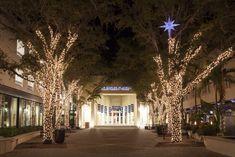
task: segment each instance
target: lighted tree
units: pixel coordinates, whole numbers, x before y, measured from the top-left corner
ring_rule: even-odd
[[[162,90],[166,96],[170,104],[178,104],[176,105],[170,105],[171,109],[171,113],[180,111],[180,107],[179,103],[182,97],[188,92],[210,72],[218,63],[228,58],[230,52],[227,48],[235,44],[233,36],[234,29],[231,18],[235,6],[229,1],[219,1],[212,3],[209,1],[204,1],[203,3],[194,1],[189,3],[187,0],[180,1],[163,1],[159,0],[149,1],[143,1],[139,0],[133,1],[126,1],[114,0],[107,5],[108,10],[112,10],[106,15],[116,17],[110,21],[114,22],[118,21],[118,28],[130,27],[134,33],[135,43],[141,41],[145,44],[144,51],[146,56],[155,51],[158,54],[155,58],[156,64],[158,68],[158,72],[157,77],[161,78],[159,82]],[[166,14],[173,16],[180,22],[182,22],[181,28],[175,37],[171,37],[169,40],[171,50],[165,52],[166,47],[165,35],[159,30],[159,24],[166,16]],[[191,65],[198,59],[204,54],[212,52],[217,49],[222,51],[220,56],[211,64],[207,64],[203,72],[200,71],[201,67],[196,70],[194,78],[187,84],[184,78],[189,72]],[[179,119],[171,117],[175,120],[174,125],[176,129],[173,130],[172,139],[173,142],[177,142],[182,140],[180,127],[181,123]],[[192,50],[186,50],[190,43],[190,41],[195,33],[201,31],[203,34],[201,41],[192,41],[191,46]],[[138,73],[133,77],[134,79],[138,78],[142,71],[138,69]],[[204,53],[198,56],[198,52],[202,51],[199,46],[203,46]],[[180,112],[173,115],[176,117],[180,117]],[[138,85],[145,83],[147,79],[144,79]],[[140,62],[142,67],[146,66]],[[154,69],[151,66],[147,69]],[[198,47],[194,47],[200,42]],[[123,64],[128,64],[130,61]],[[119,11],[117,12],[117,7]]]
[[[156,83],[152,83],[151,86],[151,90],[147,95],[147,99],[151,102],[152,106],[152,112],[156,112],[157,111],[160,122],[160,124],[164,124],[165,123],[165,119],[167,112],[168,107],[168,103],[166,103],[165,97],[166,96],[161,93],[159,93],[159,86],[156,85]],[[156,116],[154,115],[156,114],[152,113],[151,112],[152,116]]]
[[[187,69],[190,62],[201,52],[202,46],[200,45],[196,47],[195,46],[191,46],[187,49],[184,58],[180,57],[180,53],[179,48],[180,41],[173,37],[173,38],[169,34],[168,45],[168,52],[169,56],[167,62],[164,62],[162,56],[158,53],[154,59],[158,68],[157,76],[159,79],[163,94],[166,95],[166,102],[169,103],[169,108],[170,122],[172,127],[171,134],[172,134],[171,141],[174,142],[182,142],[181,119],[181,110],[180,103],[183,97],[193,89],[199,83],[208,76],[215,67],[225,60],[231,57],[233,54],[232,48],[227,49],[220,53],[218,57],[208,65],[206,67],[202,72],[195,76],[193,80],[185,85],[183,84]],[[196,33],[190,44],[192,45],[201,37],[201,33]],[[153,43],[156,49],[159,50],[156,43],[153,39]]]
[[[76,107],[76,111],[75,114],[76,112],[75,123],[75,127],[79,127],[79,115],[81,107],[81,100],[83,92],[83,86],[80,86],[79,90],[76,92],[76,97],[77,95],[76,100],[77,100]]]
[[[39,46],[34,42],[28,41],[27,46],[31,55],[35,57],[37,62],[40,66],[39,70],[33,72],[29,67],[26,73],[31,74],[34,78],[35,82],[38,86],[39,92],[43,100],[43,109],[44,113],[43,130],[44,134],[43,137],[44,143],[52,143],[52,133],[53,129],[52,124],[52,119],[53,113],[55,109],[59,110],[58,105],[61,100],[60,93],[61,95],[61,85],[63,81],[63,75],[68,65],[69,61],[64,59],[65,58],[73,44],[74,44],[78,36],[77,33],[71,33],[69,30],[64,48],[60,49],[58,48],[61,43],[61,33],[56,32],[48,25],[49,33],[49,37],[43,34],[40,30],[36,30],[36,34],[40,42],[40,46]],[[41,46],[41,48],[37,48],[40,47]]]
[[[80,97],[82,86],[81,87],[78,83],[79,81],[77,80],[75,81],[73,81],[68,85],[67,90],[65,88],[64,93],[64,97],[63,102],[64,104],[62,108],[63,108],[64,114],[64,124],[66,128],[69,128],[70,127],[69,118],[70,102],[71,104],[73,95],[77,95],[78,99]],[[61,122],[60,117],[61,119],[61,115],[62,109],[58,116],[58,124],[62,123]]]

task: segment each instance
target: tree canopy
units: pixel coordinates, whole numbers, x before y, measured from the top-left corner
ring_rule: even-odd
[[[203,53],[194,60],[190,65],[188,76],[185,80],[186,82],[192,79],[192,74],[199,72],[206,64],[219,50],[223,50],[229,47],[234,47],[234,43],[235,37],[234,33],[235,5],[233,0],[220,0],[216,1],[210,0],[191,0],[193,1],[183,0],[176,1],[170,0],[163,1],[159,0],[114,0],[110,1],[98,0],[77,0],[50,0],[46,1],[42,0],[20,0],[16,1],[12,0],[4,0],[0,2],[0,25],[12,32],[15,33],[16,37],[24,41],[28,39],[36,39],[33,34],[36,29],[46,30],[48,25],[52,26],[54,30],[61,32],[66,32],[68,28],[79,33],[78,40],[71,52],[70,56],[75,58],[67,69],[65,76],[65,80],[69,80],[80,79],[85,84],[92,81],[97,76],[102,76],[107,83],[116,80],[130,86],[141,96],[145,95],[148,91],[152,82],[157,81],[155,74],[157,69],[153,63],[153,57],[158,53],[164,56],[166,63],[168,58],[167,49],[167,34],[159,27],[170,17],[180,24],[174,34],[181,42],[180,52],[182,56],[190,44],[190,40],[196,32],[203,32],[199,42],[204,44]],[[155,39],[158,46],[158,52],[151,43]],[[26,63],[30,60],[25,57]],[[199,43],[194,43],[196,47]]]

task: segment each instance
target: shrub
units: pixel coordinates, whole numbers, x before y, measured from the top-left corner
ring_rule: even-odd
[[[185,123],[182,128],[184,130],[189,131],[187,130],[192,130],[192,128],[190,124],[186,123]]]
[[[156,129],[158,135],[162,135],[167,133],[167,125],[156,125],[155,129]]]
[[[196,133],[199,128],[199,126],[197,125],[193,125],[191,127],[192,129],[192,133]]]
[[[216,136],[216,135],[218,132],[218,130],[216,126],[214,125],[204,125],[200,127],[199,127],[196,132],[200,135],[211,136]]]
[[[15,128],[17,127],[4,128],[0,128],[0,135],[6,137],[12,137],[17,135],[31,132],[36,131],[42,130],[42,127],[40,126],[24,126],[26,127]]]

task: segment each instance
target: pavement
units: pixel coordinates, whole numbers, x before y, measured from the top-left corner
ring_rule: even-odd
[[[41,143],[41,138],[36,138],[17,146],[17,148],[13,151],[0,156],[1,157],[190,157],[225,157],[223,155],[209,151],[204,146],[195,144],[190,144],[190,142],[184,142],[184,144],[173,145],[169,144],[159,146],[159,143],[169,142],[169,138],[163,139],[162,137],[158,137],[157,134],[150,130],[134,129],[88,129],[84,130],[78,130],[71,133],[66,134],[66,139],[65,144],[57,144],[45,145]]]

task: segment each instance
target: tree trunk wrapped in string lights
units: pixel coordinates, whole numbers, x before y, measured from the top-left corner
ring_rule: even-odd
[[[155,85],[157,84],[153,83],[151,85],[151,92],[148,93],[147,98],[151,103],[152,101],[153,107],[152,106],[153,110],[153,111],[157,111],[159,117],[160,123],[160,124],[164,124],[165,122],[166,113],[168,106],[167,106],[168,104],[163,101],[164,97],[163,95],[158,92],[158,87],[160,87]]]
[[[181,110],[180,103],[183,97],[188,93],[199,83],[208,76],[211,72],[218,64],[227,59],[231,57],[233,53],[232,49],[230,48],[224,51],[201,72],[201,73],[194,77],[195,79],[187,84],[186,86],[183,86],[183,79],[186,73],[187,68],[189,63],[200,53],[202,46],[199,46],[195,48],[191,46],[187,50],[184,57],[180,57],[179,50],[178,45],[179,47],[179,42],[174,38],[170,37],[168,40],[168,49],[169,57],[167,62],[168,63],[164,62],[162,57],[159,53],[154,59],[158,67],[157,76],[159,79],[162,91],[165,96],[165,101],[169,106],[169,114],[170,122],[172,126],[171,135],[171,142],[182,142],[181,119]],[[192,40],[191,43],[192,44],[198,40],[201,36],[201,33],[197,33]],[[156,46],[156,42],[154,42],[154,46]],[[168,69],[164,69],[165,66]],[[159,49],[156,47],[157,51]],[[162,65],[167,64],[167,66]]]
[[[64,118],[64,124],[66,128],[69,128],[70,127],[69,118],[70,104],[73,94],[80,94],[80,91],[82,87],[83,86],[79,86],[78,83],[79,82],[77,79],[76,81],[72,81],[68,86],[67,90],[64,90],[64,101],[63,101],[64,103],[63,108],[65,120]],[[60,123],[60,121],[57,122]],[[61,117],[60,115],[59,117]]]
[[[79,115],[81,107],[81,103],[80,105],[81,101],[81,96],[83,92],[83,86],[80,86],[80,87],[76,93],[77,98],[75,99],[77,99],[76,110],[75,126],[77,128],[79,128]]]
[[[78,38],[78,33],[72,33],[68,30],[68,37],[66,38],[66,42],[64,48],[58,47],[63,43],[61,37],[61,33],[56,32],[48,25],[49,32],[49,36],[44,35],[40,30],[36,30],[36,34],[40,42],[40,45],[37,43],[29,41],[27,44],[30,54],[36,58],[37,62],[40,66],[39,70],[35,71],[30,70],[30,68],[27,69],[27,73],[30,73],[34,78],[36,85],[38,86],[39,92],[43,100],[43,110],[44,114],[43,127],[43,139],[44,143],[52,143],[53,138],[52,134],[53,130],[52,123],[52,117],[55,109],[59,110],[62,109],[57,107],[61,99],[61,86],[63,75],[70,61],[65,61],[65,57],[72,46]]]

